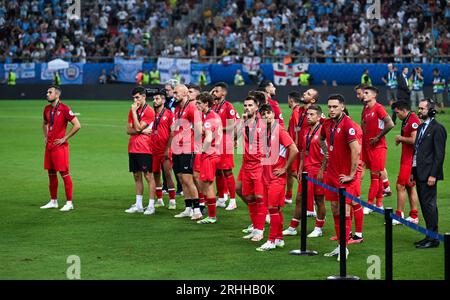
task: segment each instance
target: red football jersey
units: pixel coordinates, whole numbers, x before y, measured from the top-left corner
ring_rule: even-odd
[[[197,109],[194,101],[187,101],[183,106],[180,104],[176,106],[174,113],[174,137],[172,141],[172,150],[174,154],[188,154],[194,152],[194,123],[201,122],[201,113]]]
[[[153,144],[153,148],[152,150],[154,155],[162,155],[165,153],[170,136],[171,128],[173,123],[174,115],[171,110],[164,107],[161,112],[155,114],[155,120],[153,124],[151,137]],[[171,152],[171,149],[168,151]]]
[[[309,128],[309,125],[307,121],[307,117],[306,112],[307,114],[307,110],[305,107],[301,107],[299,111],[299,117],[298,121],[296,125],[297,135],[297,140],[296,140],[299,151],[303,151],[303,138],[307,132]]]
[[[384,118],[388,115],[384,107],[381,104],[377,103],[371,108],[367,106],[364,107],[362,115],[362,123],[361,121],[363,132],[363,145],[368,146],[370,145],[370,140],[378,135],[384,128]],[[372,148],[387,148],[385,137],[383,136],[377,144]]]
[[[67,123],[71,121],[75,116],[71,110],[70,107],[60,101],[59,102],[54,109],[51,104],[46,106],[43,113],[43,117],[47,124],[47,147],[50,148],[56,147],[53,144],[55,140],[63,138],[66,135]],[[66,142],[62,145],[67,145],[67,140]]]
[[[244,138],[244,153],[243,157],[242,168],[248,170],[253,170],[262,168],[261,161],[263,157],[263,128],[264,124],[259,116],[254,120],[245,124],[249,126],[244,125],[242,129]]]
[[[279,177],[274,175],[273,172],[276,169],[285,168],[288,154],[287,148],[294,143],[288,132],[276,122],[271,126],[270,131],[267,126],[264,130],[266,134],[263,137],[264,150],[265,156],[262,162],[263,166],[263,181],[267,184],[274,180],[279,180],[286,181],[287,173],[286,173]]]
[[[291,116],[289,121],[288,130],[289,134],[294,141],[296,140],[296,133],[297,135],[296,127],[298,123],[298,121],[300,117],[300,110],[302,109],[298,105],[293,108]]]
[[[319,125],[315,128],[309,127],[308,131],[306,131],[304,136],[302,139],[302,152],[304,153],[303,160],[303,165],[304,171],[313,173],[317,173],[320,169],[324,158],[324,154],[322,150],[319,142],[320,132],[322,126],[319,122]]]
[[[320,135],[326,139],[328,150],[327,175],[332,178],[339,178],[340,174],[350,175],[351,169],[351,150],[348,143],[358,140],[356,127],[355,127],[354,123],[347,115],[343,114],[341,118],[336,122],[331,119],[326,119],[323,123],[320,133]]]
[[[207,131],[212,131],[212,140],[210,145],[205,154],[208,156],[221,155],[221,146],[223,137],[222,121],[219,115],[211,109],[207,114],[202,114],[203,137],[202,140],[204,144],[205,135]]]
[[[421,122],[417,115],[413,112],[410,112],[410,115],[402,122],[401,135],[401,136],[406,137],[411,137],[412,132],[417,131],[417,129]],[[414,146],[415,145],[405,144],[407,143],[402,143],[401,165],[402,164],[407,164],[412,165],[413,160]]]
[[[128,147],[128,153],[139,153],[152,154],[152,138],[145,134],[138,134],[134,135],[130,135]],[[155,113],[152,107],[151,108],[147,103],[144,110],[142,107],[137,110],[137,115],[141,122],[144,121],[148,126],[152,126],[155,118]],[[133,127],[133,119],[132,112],[130,109],[128,117],[128,122],[131,127]]]
[[[268,99],[268,103],[272,108],[274,112],[275,118],[283,128],[285,127],[283,117],[282,112],[277,101],[270,98]]]
[[[352,119],[350,118],[356,131],[356,136],[359,144],[362,146],[363,140],[363,132],[361,126]],[[361,150],[360,157],[357,169],[357,175],[362,175],[363,167],[363,163],[362,158],[363,154]]]
[[[213,107],[214,112],[220,116],[222,123],[222,129],[225,130],[227,125],[234,123],[237,118],[237,113],[235,109],[231,103],[225,100],[218,104]],[[234,129],[228,132],[224,131],[223,136],[222,147],[222,154],[234,154]]]

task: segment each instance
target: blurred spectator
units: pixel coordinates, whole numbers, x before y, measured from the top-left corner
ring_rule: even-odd
[[[106,84],[107,82],[107,77],[106,70],[104,69],[102,69],[102,71],[101,75],[100,75],[98,80],[99,84]]]

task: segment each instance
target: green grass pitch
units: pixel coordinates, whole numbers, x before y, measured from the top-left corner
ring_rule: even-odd
[[[242,239],[242,231],[249,223],[247,207],[238,199],[238,209],[230,212],[218,208],[218,223],[213,225],[199,225],[187,219],[174,219],[175,212],[160,207],[152,217],[139,214],[129,215],[123,212],[135,201],[132,175],[128,172],[127,137],[125,130],[130,103],[114,101],[66,101],[79,116],[82,127],[78,134],[70,140],[71,173],[74,184],[74,211],[63,213],[58,210],[40,210],[39,207],[48,201],[48,178],[43,166],[44,143],[41,129],[43,108],[46,104],[46,100],[36,101],[15,100],[11,101],[0,101],[0,176],[0,279],[66,279],[67,257],[75,254],[81,259],[81,279],[270,279],[324,279],[328,276],[339,274],[339,264],[335,259],[322,256],[337,245],[328,238],[335,234],[329,207],[323,238],[308,239],[308,248],[320,252],[316,257],[302,257],[288,255],[289,250],[299,249],[300,236],[286,238],[286,248],[264,253],[254,251],[261,244]],[[394,279],[444,279],[444,248],[442,243],[438,249],[416,250],[412,243],[422,238],[421,234],[403,226],[396,226],[394,230]],[[379,256],[381,263],[381,278],[384,278],[384,221],[382,215],[372,214],[364,219],[365,243],[349,246],[348,273],[367,280],[367,270],[372,264],[367,259],[373,255]],[[448,183],[450,172],[446,167],[445,181],[438,184],[438,201],[440,216],[440,233],[450,231],[450,188]],[[389,145],[387,165],[391,185],[394,189],[399,166],[401,148],[394,145],[394,136],[400,132],[399,121],[387,138]],[[292,215],[293,204],[284,207],[285,229]],[[359,121],[361,106],[350,106],[350,115]],[[65,199],[62,181],[59,177],[59,203],[64,205]],[[385,199],[385,206],[397,207],[395,194]],[[449,129],[450,115],[438,115],[438,119]],[[369,180],[367,175],[363,182],[363,200],[367,195]],[[290,114],[288,106],[283,103],[282,108],[286,120]],[[241,156],[235,156],[236,176],[241,162]],[[312,230],[314,220],[308,217],[308,231]],[[178,198],[178,212],[183,208],[183,200]],[[242,105],[235,104],[238,111],[242,114]],[[424,222],[420,213],[422,227]]]

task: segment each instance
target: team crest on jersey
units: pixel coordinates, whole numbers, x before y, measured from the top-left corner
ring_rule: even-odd
[[[211,124],[209,122],[205,122],[205,126],[204,124],[205,128],[209,129],[210,127],[211,129]]]
[[[220,113],[224,112],[223,111],[223,109],[220,109]]]
[[[257,132],[260,133],[261,132],[261,128],[257,128]]]
[[[69,113],[72,117],[73,115],[72,111],[71,110]],[[57,115],[59,116],[60,115],[60,111],[57,111]]]
[[[166,116],[163,116],[163,120],[166,120],[167,119]]]
[[[419,125],[417,123],[413,123],[412,126],[413,129],[417,129]]]
[[[341,129],[342,128],[337,128],[337,132],[340,133]]]
[[[230,115],[234,116],[235,115],[235,111],[234,110],[230,110]]]
[[[354,128],[350,128],[349,130],[349,134],[351,135],[355,135],[355,133],[356,133]]]
[[[279,116],[280,121],[281,120],[283,120],[283,117],[281,113]]]

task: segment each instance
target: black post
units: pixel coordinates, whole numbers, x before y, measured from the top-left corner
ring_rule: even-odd
[[[347,233],[346,230],[346,198],[344,194],[346,190],[343,188],[339,188],[339,227],[340,235],[339,233],[340,259],[340,276],[329,276],[328,279],[333,280],[359,280],[358,276],[347,275],[346,264],[346,249],[347,251],[346,238]]]
[[[301,180],[302,188],[301,211],[301,229],[300,250],[293,250],[288,253],[294,255],[307,255],[311,256],[313,255],[317,255],[319,252],[311,250],[306,250],[307,232],[307,212],[308,184],[307,178],[308,174],[307,172],[302,172],[302,176]]]
[[[444,238],[444,242],[445,260],[445,280],[449,281],[450,279],[450,233],[445,233]]]
[[[385,272],[386,272],[385,276],[385,280],[393,280],[393,241],[392,220],[391,213],[393,213],[393,208],[389,207],[388,206],[385,210]]]

